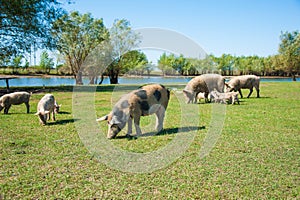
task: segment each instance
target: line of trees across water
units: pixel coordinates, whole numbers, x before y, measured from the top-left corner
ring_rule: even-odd
[[[160,56],[157,67],[153,65],[142,51],[137,50],[141,41],[141,36],[131,28],[130,22],[125,19],[116,19],[110,29],[104,26],[103,19],[94,18],[90,13],[82,14],[76,11],[68,13],[61,7],[61,3],[57,0],[25,0],[23,1],[4,1],[1,5],[0,15],[1,19],[0,30],[0,36],[3,40],[0,44],[0,63],[2,73],[10,73],[14,74],[23,73],[36,73],[73,75],[77,84],[82,84],[82,77],[87,75],[90,79],[90,83],[101,83],[104,76],[108,76],[111,83],[118,83],[118,77],[123,74],[148,75],[156,68],[160,69],[164,75],[195,75],[214,72],[224,75],[231,75],[254,74],[264,76],[290,76],[294,77],[300,73],[300,35],[298,31],[281,33],[278,54],[266,57],[252,56],[234,56],[230,54],[224,54],[220,57],[209,55],[203,59],[188,58],[184,56],[164,53]],[[37,49],[46,49],[41,54],[39,66],[29,66],[28,56]],[[48,51],[56,52],[54,58],[49,56]],[[71,2],[66,0],[65,4]]]

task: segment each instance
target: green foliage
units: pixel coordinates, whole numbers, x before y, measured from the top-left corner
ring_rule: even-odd
[[[0,60],[3,60],[7,58],[27,52],[31,52],[30,51],[33,44],[36,48],[51,47],[53,43],[53,39],[50,34],[52,23],[65,12],[60,6],[59,1],[55,0],[12,0],[14,1],[6,0],[0,0],[0,35],[1,39],[0,48]]]
[[[300,33],[297,31],[295,31],[291,33],[288,32],[282,33],[280,37],[281,41],[279,48],[279,52],[282,57],[282,62],[285,70],[290,73],[294,74],[300,71]]]
[[[25,60],[24,69],[28,70],[27,69],[29,68],[30,64],[28,60],[26,58]]]
[[[121,73],[124,73],[122,74],[129,72],[129,74],[143,75],[147,68],[148,61],[146,56],[143,52],[136,50],[132,50],[134,51],[130,51],[123,55],[123,57],[119,64],[122,68]]]
[[[172,68],[178,72],[179,74],[183,75],[184,71],[184,70],[188,64],[187,61],[187,59],[182,55],[178,56],[180,57],[172,57],[172,61],[171,62]]]
[[[48,53],[46,52],[48,51],[44,51],[41,53],[40,60],[40,67],[43,71],[44,69],[44,73],[49,74],[51,69],[54,65],[53,58],[50,58]]]
[[[21,56],[16,56],[12,59],[13,73],[16,73],[16,71],[19,70],[17,69],[21,67],[22,58],[24,57]]]
[[[82,74],[84,70],[82,65],[89,54],[102,42],[108,38],[108,32],[103,23],[103,19],[96,19],[92,17],[89,13],[81,15],[79,12],[72,12],[68,15],[64,15],[60,18],[54,23],[52,33],[55,38],[57,38],[57,48],[60,53],[65,56],[65,59],[73,74],[76,80],[76,84],[82,84]]]
[[[158,68],[161,69],[164,75],[178,74],[183,75],[195,75],[203,73],[208,73],[215,72],[216,70],[213,62],[210,56],[207,56],[203,59],[190,58],[186,58],[182,55],[178,56],[180,57],[174,55],[174,54],[167,55],[166,53],[163,53],[160,57],[158,61]]]
[[[122,19],[120,20],[115,20],[112,27],[109,31],[110,35],[109,39],[109,43],[107,46],[110,50],[111,51],[110,56],[111,54],[112,61],[106,70],[106,74],[109,76],[111,85],[112,84],[114,84],[118,83],[118,78],[120,73],[129,71],[130,70],[137,66],[124,66],[125,61],[122,61],[127,58],[125,58],[125,54],[129,52],[134,48],[137,47],[140,42],[140,35],[133,31],[130,25],[129,21],[125,20],[126,19]],[[138,61],[133,61],[136,62]]]
[[[165,53],[163,53],[160,57],[158,61],[158,67],[163,73],[163,75],[168,75],[175,74],[175,70],[172,67],[172,62],[175,56],[176,55],[172,54],[169,56]]]
[[[300,96],[299,83],[269,83],[261,82],[261,98],[241,99],[241,105],[227,105],[224,126],[219,139],[209,155],[200,160],[199,153],[211,124],[212,104],[194,104],[195,111],[200,113],[200,128],[188,150],[177,161],[166,167],[151,173],[128,173],[112,169],[98,160],[95,156],[90,154],[79,138],[74,122],[82,119],[73,119],[72,96],[72,87],[47,87],[45,92],[40,88],[14,88],[20,90],[40,91],[32,94],[30,102],[31,108],[30,114],[25,113],[25,104],[12,106],[9,115],[0,114],[0,130],[1,136],[0,155],[1,159],[0,166],[1,176],[0,181],[1,189],[0,198],[5,199],[148,199],[299,199],[299,154],[300,150],[299,141]],[[130,140],[121,138],[110,141],[115,148],[134,153],[152,152],[170,143],[177,134],[186,134],[182,132],[173,132]],[[49,121],[49,125],[45,126],[40,125],[35,115],[37,103],[44,94],[52,92],[61,106],[61,113],[56,115],[57,122]],[[107,114],[111,109],[111,101],[113,86],[98,86],[94,101],[97,117]],[[180,125],[178,113],[182,112],[178,106],[177,94],[171,91],[171,97],[165,121],[165,129],[176,130]],[[151,123],[155,124],[155,119],[151,116],[143,117],[141,122],[144,128]],[[106,135],[106,131],[100,131],[108,126],[104,123],[99,123],[99,137]],[[184,85],[166,85],[166,87],[182,89]],[[125,129],[120,135],[125,135]]]

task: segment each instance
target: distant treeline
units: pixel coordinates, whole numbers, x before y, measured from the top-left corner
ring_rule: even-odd
[[[253,56],[243,56],[239,57],[228,54],[224,54],[220,57],[209,55],[204,59],[185,58],[181,55],[182,56],[177,57],[173,54],[169,55],[163,54],[160,58],[158,68],[162,70],[165,75],[172,75],[176,74],[185,75],[197,75],[207,73],[219,73],[223,75],[238,75],[253,74],[261,76],[289,76],[298,75],[300,71],[299,68],[299,61],[298,63],[298,67],[294,67],[291,65],[287,65],[285,59],[283,55],[278,55],[265,57]]]
[[[207,55],[204,59],[188,58],[181,55],[163,53],[158,60],[158,65],[156,66],[149,62],[145,54],[141,51],[136,50],[130,51],[119,57],[119,59],[110,59],[110,64],[105,70],[103,66],[108,63],[104,58],[99,59],[100,51],[93,59],[97,61],[89,65],[83,66],[79,70],[82,76],[89,76],[91,84],[97,83],[99,77],[107,76],[115,78],[111,83],[117,83],[118,76],[126,74],[131,75],[158,75],[156,69],[160,69],[163,75],[175,75],[192,76],[207,73],[218,73],[225,76],[236,75],[254,74],[261,76],[284,76],[295,77],[300,74],[300,33],[297,31],[291,33],[287,32],[280,35],[281,42],[279,46],[278,54],[266,57],[252,56],[234,56],[230,54],[224,54],[219,57],[212,55]],[[0,74],[30,75],[39,74],[62,75],[76,75],[66,60],[58,57],[62,56],[58,54],[56,59],[50,58],[47,51],[43,51],[40,57],[40,64],[35,66],[29,66],[29,62],[22,56],[16,56],[7,62],[2,62],[2,66],[0,66]]]
[[[252,56],[234,56],[230,54],[223,54],[220,58],[213,55],[209,55],[204,59],[185,58],[183,55],[177,56],[173,54],[167,55],[166,53],[162,54],[158,62],[158,66],[166,75],[171,74],[178,73],[182,75],[194,75],[212,72],[220,73],[223,75],[237,75],[254,74],[262,76],[290,76],[294,77],[300,74],[300,33],[297,31],[291,33],[287,32],[281,33],[278,54],[276,55],[266,57]]]
[[[157,68],[161,70],[163,75],[179,75],[190,76],[208,73],[219,73],[225,76],[228,75],[238,75],[253,74],[261,76],[296,76],[300,74],[299,63],[294,67],[286,64],[286,60],[283,55],[277,55],[265,57],[253,56],[243,56],[239,57],[228,54],[224,54],[220,57],[209,55],[204,59],[185,58],[183,55],[177,56],[173,54],[167,55],[164,52],[161,56],[158,62],[158,66],[150,65],[148,64],[143,67],[139,66],[139,69],[133,68],[123,71],[123,74],[136,75],[149,75],[154,73],[158,73],[153,71]],[[19,65],[15,66],[0,66],[0,74],[30,75],[39,74],[62,75],[72,75],[70,68],[66,65],[59,65],[55,68],[46,68],[40,65],[34,66],[23,66]],[[87,70],[83,75],[89,76],[89,74]]]

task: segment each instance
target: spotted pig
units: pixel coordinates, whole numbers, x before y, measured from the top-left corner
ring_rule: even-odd
[[[154,84],[144,86],[125,95],[114,105],[113,110],[108,114],[96,120],[98,121],[102,121],[106,120],[108,123],[108,131],[107,138],[110,139],[115,138],[118,133],[125,127],[126,123],[128,123],[127,137],[132,133],[132,121],[133,119],[136,131],[137,136],[141,134],[140,123],[140,117],[149,115],[154,114],[156,115],[156,131],[160,132],[163,128],[163,123],[166,111],[170,97],[170,91],[163,86],[164,85]]]

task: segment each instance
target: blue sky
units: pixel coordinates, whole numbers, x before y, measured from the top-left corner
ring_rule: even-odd
[[[133,28],[141,28],[152,27],[168,29],[178,32],[190,38],[200,45],[208,54],[213,54],[220,57],[223,53],[239,56],[243,55],[247,56],[252,55],[265,56],[277,54],[281,31],[300,31],[300,0],[176,0],[90,0],[75,0],[74,4],[67,5],[63,6],[69,11],[77,10],[81,13],[90,13],[96,18],[103,18],[106,27],[111,27],[115,19],[125,19],[129,20]],[[149,55],[150,59],[154,59],[155,55]]]

